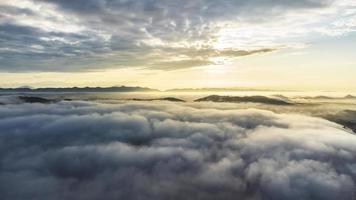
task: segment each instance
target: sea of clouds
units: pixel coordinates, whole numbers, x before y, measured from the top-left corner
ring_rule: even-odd
[[[339,125],[323,119],[294,114],[277,114],[270,111],[255,109],[213,109],[193,107],[183,103],[159,102],[124,102],[113,104],[78,101],[62,102],[50,104],[22,104],[0,105],[0,199],[8,200],[39,199],[54,200],[103,199],[107,200],[126,199],[144,200],[149,199],[210,199],[214,200],[245,199],[257,200],[262,199],[280,200],[289,199],[316,199],[344,200],[356,198],[356,136]]]

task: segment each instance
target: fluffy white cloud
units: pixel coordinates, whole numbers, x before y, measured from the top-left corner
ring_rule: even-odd
[[[214,109],[199,109],[190,107],[186,104],[157,102],[143,103],[122,102],[118,104],[107,104],[75,101],[44,105],[36,104],[0,105],[0,192],[5,199],[122,199],[237,199],[355,199],[356,169],[356,136],[344,130],[342,126],[322,119],[290,114],[278,114],[268,111],[253,109],[222,110]]]

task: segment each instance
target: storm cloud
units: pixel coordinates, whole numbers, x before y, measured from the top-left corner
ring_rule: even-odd
[[[219,49],[213,45],[217,40],[217,33],[228,24],[241,23],[259,24],[272,21],[279,18],[287,13],[322,9],[331,6],[334,1],[330,0],[313,0],[289,1],[274,0],[264,1],[260,0],[248,1],[215,1],[207,0],[191,1],[141,0],[137,1],[107,0],[71,1],[63,0],[59,1],[45,0],[21,0],[13,1],[5,0],[0,3],[0,71],[75,71],[92,70],[100,68],[141,67],[152,69],[167,70],[187,68],[205,65],[219,65],[213,58],[220,57],[228,59],[260,53],[267,53],[281,48],[283,45],[256,46]]]
[[[354,199],[356,179],[356,136],[346,130],[342,126],[323,119],[291,114],[277,114],[269,111],[254,109],[241,109],[225,110],[190,107],[183,103],[157,102],[123,102],[115,104],[73,101],[50,104],[17,104],[0,106],[0,195],[5,199],[202,199]]]

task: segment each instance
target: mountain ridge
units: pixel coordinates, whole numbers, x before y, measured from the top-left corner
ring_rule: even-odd
[[[160,92],[160,90],[150,88],[146,87],[140,87],[134,86],[136,87],[124,86],[114,86],[110,87],[65,87],[61,88],[51,87],[37,88],[33,88],[25,87],[27,88],[22,87],[18,88],[0,88],[0,92]]]

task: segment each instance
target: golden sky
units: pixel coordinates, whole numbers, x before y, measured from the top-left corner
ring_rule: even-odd
[[[122,85],[151,87],[161,89],[215,87],[252,87],[270,89],[313,90],[343,90],[356,91],[356,33],[356,2],[352,0],[291,0],[215,1],[207,0],[193,1],[159,0],[119,1],[95,0],[89,1],[15,0],[2,0],[0,4],[0,87],[32,86],[37,87],[104,86]]]

